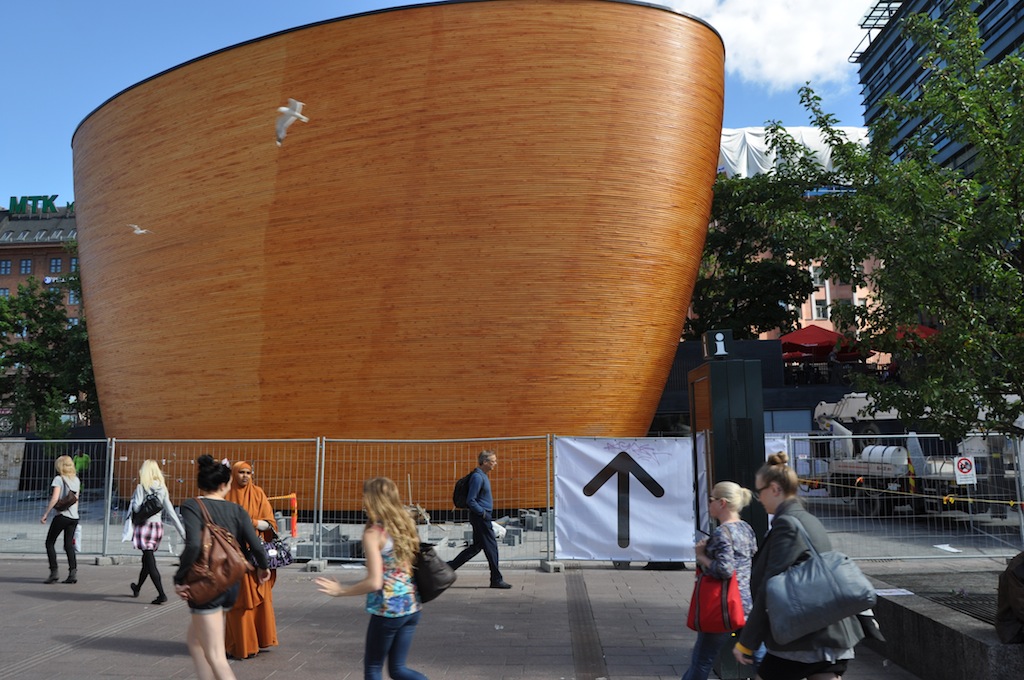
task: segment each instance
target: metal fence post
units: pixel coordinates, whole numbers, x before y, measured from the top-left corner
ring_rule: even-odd
[[[318,437],[316,455],[316,480],[315,484],[316,494],[314,501],[313,524],[313,551],[314,559],[323,560],[323,526],[324,486],[326,462],[326,437]]]
[[[545,523],[546,541],[545,547],[546,559],[550,560],[554,560],[554,556],[552,544],[554,528],[555,514],[555,510],[552,497],[553,463],[553,448],[552,443],[553,435],[546,435],[547,455],[547,512],[548,522]]]
[[[104,526],[102,536],[102,542],[101,555],[106,556],[108,552],[108,541],[113,499],[113,478],[115,451],[116,442],[114,438],[107,438],[107,453],[106,488],[104,494]]]
[[[1014,437],[1013,442],[1015,457],[1015,493],[1016,493],[1018,524],[1019,528],[1021,545],[1024,546],[1024,504],[1021,503],[1024,501],[1024,478],[1024,452],[1021,447],[1022,437]]]

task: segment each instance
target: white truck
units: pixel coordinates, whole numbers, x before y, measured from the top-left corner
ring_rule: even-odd
[[[867,395],[853,392],[836,403],[820,402],[814,411],[816,420],[829,439],[823,442],[812,441],[811,458],[827,458],[827,464],[812,467],[824,472],[830,496],[852,498],[859,512],[867,516],[890,515],[898,506],[909,506],[916,513],[956,510],[971,512],[991,512],[993,516],[1005,516],[1009,500],[1017,499],[1016,479],[1017,439],[997,434],[973,434],[953,444],[936,436],[905,431],[894,411],[873,412]],[[970,460],[975,484],[958,484],[957,464],[966,458]],[[977,499],[978,503],[964,502],[966,498]]]

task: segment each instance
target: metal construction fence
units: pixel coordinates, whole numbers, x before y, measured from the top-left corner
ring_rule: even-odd
[[[1021,511],[1021,441],[1016,437],[989,433],[973,434],[955,443],[930,434],[839,436],[787,435],[787,451],[801,481],[801,494],[811,511],[825,523],[836,548],[858,559],[978,557],[1014,556],[1024,548],[1024,515]]]
[[[472,539],[467,510],[454,509],[451,496],[455,481],[475,468],[481,450],[494,450],[500,463],[490,476],[496,492],[495,520],[503,527],[502,560],[546,560],[552,551],[550,442],[548,436],[511,438],[405,441],[314,438],[290,440],[0,440],[0,553],[43,553],[47,526],[39,521],[51,493],[55,459],[60,455],[89,456],[79,475],[83,485],[79,506],[82,553],[109,555],[139,555],[121,535],[142,462],[151,458],[160,464],[174,505],[197,494],[195,460],[204,453],[229,462],[244,460],[253,466],[255,482],[268,494],[278,519],[279,533],[289,541],[297,559],[362,559],[361,538],[364,523],[362,485],[366,479],[385,475],[398,483],[404,502],[417,511],[422,539],[436,544],[439,554],[450,560]],[[182,539],[167,525],[161,549],[176,554],[182,549]]]
[[[277,514],[281,535],[289,540],[297,559],[362,560],[362,481],[375,476],[388,476],[398,484],[403,499],[419,516],[422,539],[435,544],[440,555],[450,560],[472,539],[467,510],[455,510],[450,497],[455,481],[475,467],[480,450],[494,450],[499,464],[490,474],[496,502],[494,517],[502,527],[501,560],[554,559],[554,458],[551,436],[412,441],[315,438],[287,440],[0,440],[0,553],[43,554],[48,526],[39,520],[48,500],[57,455],[73,455],[81,466],[81,552],[96,555],[139,555],[129,542],[122,542],[122,529],[141,465],[146,458],[160,462],[174,505],[197,493],[195,461],[202,453],[230,461],[246,460],[254,467],[254,480],[269,496]],[[813,513],[824,521],[836,548],[857,559],[886,559],[1012,556],[1024,549],[1024,514],[1021,510],[1022,446],[1018,438],[990,434],[972,436],[953,444],[930,435],[818,436],[802,434],[773,434],[766,437],[766,448],[784,445],[801,480],[801,494]],[[176,531],[167,527],[162,549],[177,555],[183,544]],[[958,468],[966,457],[973,476]],[[752,488],[754,480],[737,480]]]

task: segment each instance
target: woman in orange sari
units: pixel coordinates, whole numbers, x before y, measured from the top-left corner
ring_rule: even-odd
[[[276,570],[271,570],[271,578],[261,585],[252,573],[243,576],[237,601],[226,617],[226,651],[229,656],[238,659],[252,658],[261,650],[278,644],[272,598],[272,588],[276,580]],[[253,483],[253,468],[248,462],[238,461],[232,465],[232,483],[226,499],[242,506],[249,514],[256,530],[265,541],[271,539],[277,528],[273,512],[266,493]]]

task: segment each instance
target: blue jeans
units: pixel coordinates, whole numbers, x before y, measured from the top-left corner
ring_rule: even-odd
[[[732,640],[732,633],[698,633],[696,642],[692,651],[690,666],[683,676],[681,680],[708,680],[710,672],[716,659],[724,646]],[[754,652],[754,664],[756,668],[763,659],[767,651],[762,644],[759,649]]]
[[[385,658],[387,660],[390,677],[394,680],[427,680],[426,676],[404,666],[420,616],[420,611],[406,616],[390,618],[371,614],[366,638],[364,662],[364,680],[381,680]]]
[[[731,633],[707,633],[699,632],[691,656],[690,666],[681,680],[708,680],[710,672],[721,649],[731,637]]]

